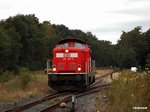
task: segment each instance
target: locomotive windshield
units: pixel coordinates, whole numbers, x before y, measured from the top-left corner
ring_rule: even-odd
[[[77,42],[75,42],[75,47],[78,48],[85,49],[85,45]]]
[[[74,47],[78,48],[85,49],[85,45],[81,43],[77,42],[67,42],[69,43],[65,42],[67,43],[62,43],[57,46],[60,48],[65,48],[70,47]]]
[[[63,44],[59,44],[58,47],[61,48],[65,48],[69,46],[68,43],[61,43]]]

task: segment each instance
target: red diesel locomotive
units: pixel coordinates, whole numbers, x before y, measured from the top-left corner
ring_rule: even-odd
[[[91,58],[91,52],[90,45],[87,43],[81,40],[73,38],[69,38],[71,39],[65,39],[58,42],[57,43],[56,47],[53,50],[53,59],[51,63],[52,63],[52,70],[53,71],[49,72],[50,65],[50,61],[48,61],[47,66],[48,82],[49,86],[56,90],[79,90],[87,87],[94,82],[95,82],[95,70],[94,72],[95,66],[95,61],[92,61]]]

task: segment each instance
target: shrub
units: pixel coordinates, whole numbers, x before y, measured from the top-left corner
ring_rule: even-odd
[[[20,72],[19,76],[20,78],[22,89],[26,89],[27,86],[30,81],[32,80],[32,76],[29,70],[25,68],[22,68],[19,70]]]
[[[0,82],[2,82],[3,83],[8,81],[8,79],[9,81],[12,75],[12,72],[6,71],[4,72],[0,75]]]
[[[144,99],[146,102],[150,102],[150,73],[145,74],[145,76],[144,76],[144,82],[146,83],[144,84],[145,87],[144,87],[144,95],[145,97],[144,97],[145,99]],[[150,105],[149,105],[150,106]],[[150,107],[149,108],[150,108]]]
[[[135,73],[127,71],[123,71],[118,79],[112,81],[112,84],[108,91],[103,91],[107,96],[108,99],[106,104],[103,104],[103,101],[99,100],[101,99],[96,100],[97,108],[99,110],[102,112],[144,112],[148,110],[137,110],[133,108],[136,107],[147,107],[149,110],[150,106],[149,104],[150,98],[150,93],[149,95],[150,87],[150,74],[147,73],[143,74],[145,73],[139,74],[141,73]]]
[[[108,105],[109,105],[108,109],[112,111],[121,112],[127,112],[134,111],[133,108],[134,107],[146,107],[148,105],[148,101],[150,100],[149,92],[150,76],[148,76],[148,74],[143,75],[143,74],[136,73],[130,72],[125,72],[127,71],[123,72],[122,73],[118,80],[113,80],[112,85],[109,91],[108,92],[108,100],[109,98]]]

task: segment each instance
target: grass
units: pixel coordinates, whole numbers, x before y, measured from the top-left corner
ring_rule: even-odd
[[[44,74],[44,71],[36,71],[32,72],[25,69],[24,70],[20,70],[22,71],[17,75],[9,75],[12,77],[8,79],[10,80],[6,80],[6,79],[4,76],[4,82],[3,79],[0,83],[0,103],[13,102],[21,98],[32,98],[38,96],[42,96],[46,94],[47,94],[52,91],[52,89],[48,87],[47,76],[48,75]],[[3,78],[3,77],[1,78],[2,80]]]
[[[150,110],[150,74],[145,73],[145,74],[136,73],[127,71],[122,71],[121,75],[120,76],[117,80],[113,80],[112,83],[112,84],[109,90],[104,90],[105,94],[107,94],[108,100],[106,104],[104,104],[101,100],[97,98],[96,101],[97,108],[99,112],[144,112],[147,110],[137,110],[132,108],[137,107],[148,107],[147,112],[149,108]]]

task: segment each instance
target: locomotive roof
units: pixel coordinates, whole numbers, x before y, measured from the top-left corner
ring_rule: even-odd
[[[77,42],[89,45],[90,44],[82,40],[75,38],[65,38],[67,39],[63,39],[57,42],[57,44],[59,44],[72,41],[73,42]]]

